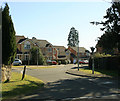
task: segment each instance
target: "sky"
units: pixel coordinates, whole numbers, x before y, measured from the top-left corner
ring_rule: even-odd
[[[41,39],[46,40],[52,44],[55,45],[65,46],[67,48],[68,41],[67,41],[70,30],[73,26],[79,33],[79,41],[80,41],[79,45],[80,47],[84,47],[88,50],[90,50],[90,47],[95,47],[97,41],[94,41],[98,38],[96,37],[99,37],[104,33],[99,29],[103,26],[96,26],[89,23],[92,21],[103,21],[103,16],[106,15],[106,11],[111,5],[111,4],[105,1],[101,0],[101,2],[93,2],[95,1],[90,2],[86,1],[88,2],[8,2],[9,8],[10,8],[10,12],[16,33],[16,35],[24,35],[24,36],[29,38],[36,37],[37,39]]]

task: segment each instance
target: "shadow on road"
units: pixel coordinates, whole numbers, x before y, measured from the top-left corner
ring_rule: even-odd
[[[46,84],[44,89],[43,90],[39,90],[39,89],[33,93],[30,94],[25,96],[25,97],[22,98],[27,99],[42,99],[46,100],[47,98],[47,100],[51,99],[49,100],[61,99],[74,98],[85,97],[89,97],[91,96],[93,98],[100,98],[101,96],[105,96],[114,94],[118,94],[118,90],[115,89],[118,89],[118,84],[113,82],[112,84],[110,83],[106,84],[102,84],[100,81],[100,79],[93,79],[92,81],[88,78],[86,79],[79,78],[75,79],[69,79],[61,80],[54,82],[48,83]],[[120,92],[119,93],[120,95]],[[109,100],[109,97],[108,98]]]

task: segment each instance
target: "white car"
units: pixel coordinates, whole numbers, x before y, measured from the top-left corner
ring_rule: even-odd
[[[19,59],[15,59],[13,63],[13,65],[21,65],[22,63],[23,62]]]

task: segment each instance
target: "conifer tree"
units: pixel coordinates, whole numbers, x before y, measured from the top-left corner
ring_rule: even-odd
[[[16,53],[16,48],[17,50],[16,45],[16,43],[15,32],[13,23],[11,17],[11,15],[9,15],[9,7],[7,3],[6,2],[4,9],[2,11],[2,64],[7,65],[7,68],[9,68],[9,72],[10,72],[11,64],[13,63]],[[8,82],[10,80],[10,76],[8,76],[7,79]]]
[[[77,41],[79,41],[78,38],[78,32],[73,26],[70,30],[70,32],[68,36],[68,46],[76,47],[77,46],[79,42]]]

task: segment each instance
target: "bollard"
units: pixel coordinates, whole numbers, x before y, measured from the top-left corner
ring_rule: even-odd
[[[26,66],[25,64],[23,72],[22,79],[23,80],[25,76]]]

